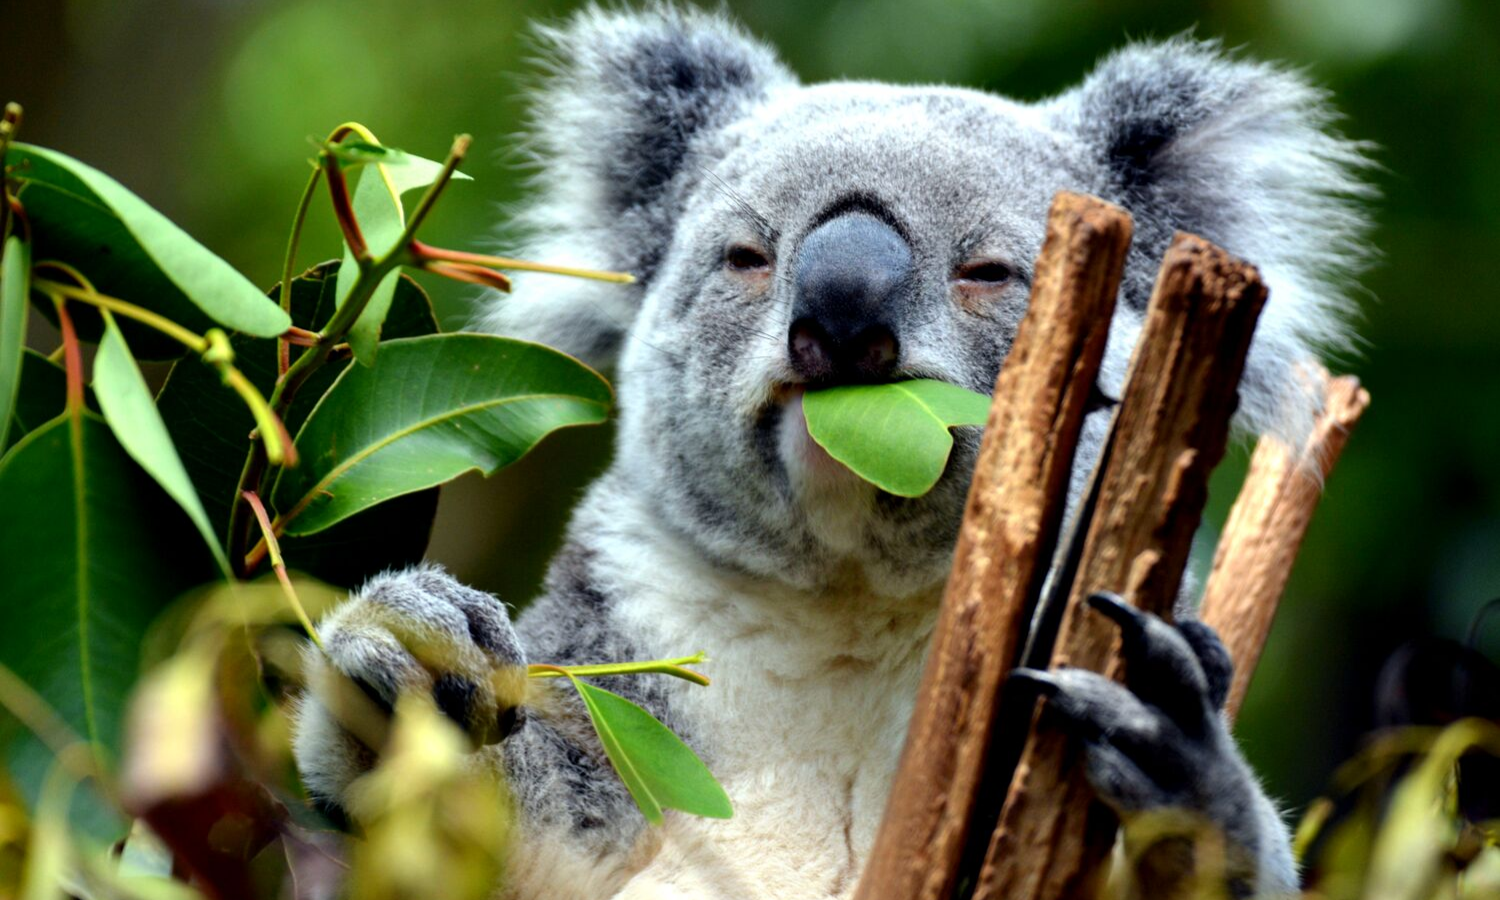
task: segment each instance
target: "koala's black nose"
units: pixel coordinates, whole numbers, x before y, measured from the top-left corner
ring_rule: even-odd
[[[836,383],[879,381],[892,375],[899,361],[900,351],[896,314],[904,294],[913,288],[913,252],[904,238],[890,225],[865,212],[849,212],[827,221],[807,235],[795,260],[794,277],[795,299],[787,343],[792,365],[808,381]]]

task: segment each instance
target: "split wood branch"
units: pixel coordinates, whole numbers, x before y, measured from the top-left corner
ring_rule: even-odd
[[[1165,255],[1117,416],[1115,445],[1100,487],[1100,495],[1051,665],[1083,667],[1118,678],[1121,672],[1116,629],[1083,602],[1095,591],[1114,591],[1144,610],[1170,617],[1206,498],[1209,473],[1222,457],[1246,354],[1266,293],[1256,270],[1200,238],[1179,233]],[[1076,748],[1064,734],[1038,725],[1035,719],[979,875],[975,900],[1036,900],[1093,896],[1118,827],[1113,815],[1095,797],[1083,774]]]
[[[957,881],[984,776],[999,692],[1014,661],[1053,554],[1065,504],[1068,476],[1084,415],[1095,385],[1131,233],[1129,214],[1095,198],[1063,193],[1054,202],[1027,312],[997,382],[995,396],[979,453],[953,565],[901,763],[869,863],[856,892],[857,900],[936,900],[948,897]]]
[[[1201,607],[1201,619],[1217,631],[1234,664],[1234,674],[1225,709],[1231,719],[1239,712],[1258,662],[1291,571],[1326,480],[1344,448],[1351,431],[1371,401],[1368,392],[1351,376],[1329,378],[1324,371],[1316,375],[1326,384],[1323,411],[1299,453],[1274,436],[1261,437],[1252,456],[1245,480],[1222,531]]]

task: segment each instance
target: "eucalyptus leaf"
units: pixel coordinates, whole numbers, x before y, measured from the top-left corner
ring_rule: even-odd
[[[443,164],[391,148],[379,148],[389,154],[380,165],[367,165],[360,175],[352,197],[353,210],[370,253],[374,259],[383,259],[394,250],[404,230],[406,214],[400,198],[406,192],[431,185],[443,170]],[[372,295],[348,336],[348,340],[357,360],[367,366],[373,363],[397,276],[394,271],[385,277]],[[352,291],[359,270],[347,245],[338,280],[337,302],[341,307]],[[361,155],[371,154],[373,145],[359,144]],[[468,176],[455,171],[454,180],[471,180]]]
[[[226,535],[231,502],[255,422],[245,406],[228,395],[216,372],[192,357],[174,364],[156,402],[206,510],[215,535]],[[386,567],[401,567],[423,559],[438,501],[436,488],[375,507],[311,538],[284,537],[280,545],[288,566],[338,586],[352,589]],[[291,295],[293,324],[316,331],[333,315],[337,259],[313,267],[293,281]],[[392,338],[436,334],[439,327],[428,296],[409,276],[400,277],[384,331]],[[270,341],[237,335],[230,337],[238,369],[268,396],[277,376],[276,346]],[[326,362],[304,385],[284,420],[294,434],[349,361]],[[272,299],[279,299],[279,288],[271,292]]]
[[[568,676],[585,704],[608,758],[645,817],[655,825],[664,822],[663,809],[669,808],[704,817],[726,819],[733,817],[733,809],[729,797],[698,756],[668,728],[643,708],[610,691],[587,684],[574,677]]]
[[[879,385],[848,385],[805,393],[802,403],[809,434],[825,451],[856,474],[892,495],[915,498],[929,492],[944,473],[953,443],[950,427],[985,424],[992,398],[948,383],[934,380],[913,380]]]
[[[29,245],[13,234],[5,241],[0,262],[0,449],[6,446],[19,391],[27,323],[30,266]]]
[[[5,157],[33,230],[36,260],[56,259],[73,264],[101,291],[156,311],[193,330],[205,330],[205,321],[256,336],[271,337],[286,331],[291,319],[240,273],[110,176],[54,150],[14,143]]]
[[[60,416],[25,436],[0,463],[0,506],[8,518],[0,545],[0,596],[8,608],[25,614],[9,616],[0,634],[0,662],[36,691],[70,729],[94,747],[101,764],[119,758],[123,709],[138,674],[140,646],[151,619],[181,592],[214,576],[187,517],[126,454],[103,419],[84,410]],[[32,803],[53,759],[47,747],[12,721],[0,721],[0,739],[15,783]],[[101,840],[112,841],[123,835],[122,823],[97,802],[76,817],[78,826]]]
[[[105,314],[106,330],[94,363],[94,389],[106,420],[127,452],[182,507],[202,536],[226,578],[232,578],[231,569],[191,479],[187,472],[153,399],[151,392],[112,317]]]
[[[290,535],[312,534],[385,500],[444,483],[471,469],[490,474],[520,458],[553,429],[605,421],[613,396],[603,377],[571,357],[540,345],[482,334],[451,334],[386,341],[378,367],[347,367],[311,414],[295,439],[302,464],[282,473],[272,496]]]

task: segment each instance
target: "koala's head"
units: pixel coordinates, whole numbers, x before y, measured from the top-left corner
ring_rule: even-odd
[[[1297,77],[1274,67],[1232,59],[1212,45],[1183,39],[1129,47],[1104,61],[1079,87],[1042,103],[1021,103],[977,91],[846,82],[801,86],[770,52],[718,16],[660,8],[640,13],[589,11],[547,33],[555,71],[536,101],[537,198],[525,217],[538,236],[528,252],[537,259],[634,272],[640,281],[630,288],[523,276],[514,295],[490,302],[479,327],[549,343],[614,372],[622,415],[614,484],[639,491],[667,524],[723,565],[811,588],[857,573],[875,590],[897,594],[929,588],[945,576],[978,440],[975,428],[960,432],[947,474],[929,496],[908,500],[880,493],[833,462],[808,438],[801,412],[801,393],[810,387],[926,376],[989,392],[1025,309],[1050,200],[1061,189],[1096,194],[1130,210],[1136,229],[1102,378],[1102,389],[1117,397],[1161,254],[1176,229],[1200,234],[1258,265],[1272,289],[1241,388],[1241,420],[1251,428],[1297,432],[1316,406],[1295,369],[1341,337],[1335,286],[1361,258],[1360,148],[1331,134],[1322,97]]]

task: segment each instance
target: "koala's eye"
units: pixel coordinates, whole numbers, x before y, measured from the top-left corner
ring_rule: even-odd
[[[995,285],[1007,283],[1015,277],[1014,271],[1008,266],[1003,263],[992,261],[985,261],[967,265],[960,269],[956,276],[958,280],[987,285]]]
[[[741,272],[755,272],[769,268],[770,262],[766,255],[755,248],[745,245],[733,245],[725,252],[725,263],[730,269]]]

